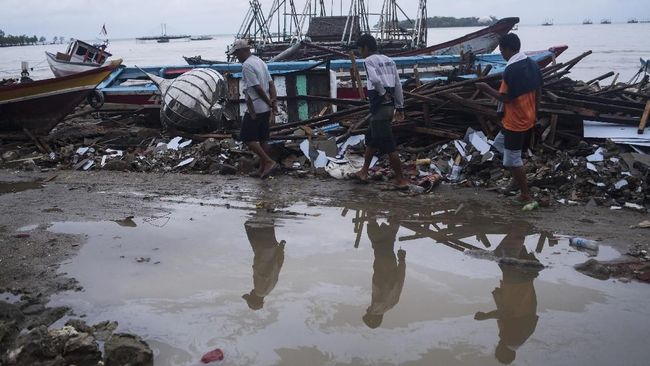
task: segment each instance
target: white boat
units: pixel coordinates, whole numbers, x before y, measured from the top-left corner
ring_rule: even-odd
[[[112,56],[110,53],[106,52],[106,43],[99,45],[94,45],[78,40],[73,40],[69,45],[66,53],[62,53],[58,52],[56,55],[46,51],[47,60],[52,71],[56,77],[63,77],[86,71],[95,69],[104,65],[107,59]]]

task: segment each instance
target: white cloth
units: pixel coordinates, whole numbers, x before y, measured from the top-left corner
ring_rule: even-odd
[[[399,76],[395,62],[390,58],[384,55],[378,54],[372,54],[364,60],[368,80],[367,87],[368,90],[376,90],[379,95],[383,96],[386,92],[385,88],[394,88],[394,93],[393,97],[395,102],[395,107],[399,109],[403,108],[404,100],[401,82]]]
[[[528,58],[528,56],[523,52],[519,52],[510,58],[510,60],[508,60],[506,67],[511,65],[517,62],[522,61]]]
[[[252,55],[242,64],[242,76],[244,87],[244,94],[248,96],[251,100],[256,113],[264,113],[271,110],[270,106],[262,99],[255,89],[255,85],[260,85],[269,98],[270,83],[272,79],[265,62],[256,56]]]

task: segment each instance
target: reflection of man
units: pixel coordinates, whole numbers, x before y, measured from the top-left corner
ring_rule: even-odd
[[[405,261],[406,252],[400,249],[397,254],[397,259],[394,250],[394,245],[397,233],[399,229],[399,224],[391,220],[387,224],[383,223],[379,226],[375,220],[371,220],[367,225],[368,237],[372,244],[375,259],[373,264],[372,293],[371,305],[368,308],[363,318],[364,323],[369,327],[374,329],[380,326],[382,322],[384,314],[398,304],[404,283],[406,266]]]
[[[253,270],[253,283],[254,287],[249,293],[242,296],[252,310],[258,310],[262,308],[264,304],[264,298],[273,290],[277,283],[284,259],[284,241],[279,242],[276,240],[274,222],[270,219],[254,218],[249,220],[245,224],[245,229],[250,243],[254,251]]]
[[[537,310],[537,298],[533,283],[539,272],[539,267],[514,266],[505,264],[499,264],[502,271],[502,279],[499,287],[492,292],[497,309],[488,313],[480,312],[476,313],[475,320],[496,319],[499,330],[499,342],[495,351],[495,355],[498,361],[504,364],[510,364],[515,360],[517,348],[522,345],[534,332],[538,321]],[[512,258],[529,261],[537,261],[533,253],[528,253],[524,245],[526,224],[515,223],[512,231],[508,234],[494,251],[495,255],[502,258]]]

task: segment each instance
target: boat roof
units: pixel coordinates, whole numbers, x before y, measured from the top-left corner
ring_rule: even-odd
[[[100,46],[99,46],[95,44],[91,44],[87,42],[80,40],[76,39],[73,41],[83,46],[92,50],[99,51],[101,51],[108,57],[112,56],[112,54],[106,51],[101,49]]]

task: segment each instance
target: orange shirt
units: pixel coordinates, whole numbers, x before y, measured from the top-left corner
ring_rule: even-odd
[[[532,91],[516,98],[508,103],[504,103],[504,116],[502,121],[504,128],[511,131],[518,132],[526,131],[534,127],[537,116],[537,91]],[[504,79],[501,84],[499,92],[502,94],[508,94],[508,87]]]

